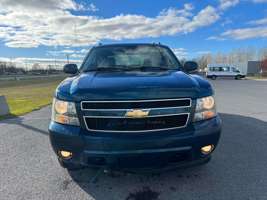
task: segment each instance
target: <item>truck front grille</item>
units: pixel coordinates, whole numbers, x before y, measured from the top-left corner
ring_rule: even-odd
[[[113,117],[111,118],[107,117],[103,118],[93,117],[85,117],[85,121],[86,125],[89,130],[109,131],[124,132],[128,132],[147,131],[151,131],[169,129],[185,127],[186,126],[189,115],[190,114],[176,114],[178,115],[159,116],[147,117],[138,119],[136,118]]]
[[[157,131],[174,129],[186,127],[190,118],[190,114],[192,111],[192,100],[189,98],[185,98],[181,99],[164,99],[154,100],[124,101],[85,101],[81,102],[81,108],[83,115],[85,126],[89,131],[126,132],[138,132]],[[148,111],[149,114],[145,116],[128,116],[127,113],[133,111],[133,110],[144,111],[144,112]]]

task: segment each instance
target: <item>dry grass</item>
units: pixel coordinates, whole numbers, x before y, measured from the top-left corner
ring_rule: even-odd
[[[37,79],[31,80],[9,81],[0,81],[0,95],[4,95],[6,97],[10,110],[12,116],[16,116],[25,114],[34,110],[39,109],[44,106],[48,105],[52,102],[52,98],[55,90],[57,86],[64,78],[44,78],[46,79],[35,80]]]

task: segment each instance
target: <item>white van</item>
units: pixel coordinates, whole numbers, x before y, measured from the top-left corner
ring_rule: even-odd
[[[233,66],[229,65],[208,65],[207,68],[206,77],[214,80],[218,77],[232,77],[236,79],[237,80],[243,78],[245,78],[245,74],[241,73],[239,69]]]

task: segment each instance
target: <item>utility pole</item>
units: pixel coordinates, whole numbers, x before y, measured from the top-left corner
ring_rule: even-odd
[[[74,43],[75,47],[74,48],[74,53],[77,54],[76,48],[77,46],[78,41],[77,34],[77,25],[75,21],[74,23],[74,37],[75,35]]]
[[[25,70],[27,74],[29,70],[28,69],[28,62],[26,58],[24,62],[25,62]]]
[[[56,62],[57,64],[56,57],[57,55],[55,54],[59,53],[57,51],[57,44],[58,46],[57,41],[54,47],[54,67],[56,70]]]
[[[67,62],[68,65],[69,63],[69,54],[66,54]]]

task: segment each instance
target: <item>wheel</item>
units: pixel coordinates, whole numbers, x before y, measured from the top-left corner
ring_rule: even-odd
[[[60,158],[58,158],[59,163],[61,166],[61,167],[65,168],[69,171],[79,170],[84,168],[84,166],[79,164],[77,164],[70,162],[66,162]]]
[[[217,76],[216,75],[212,75],[211,78],[212,80],[216,80]]]
[[[240,80],[241,78],[241,76],[240,75],[236,75],[235,78],[236,80]]]

